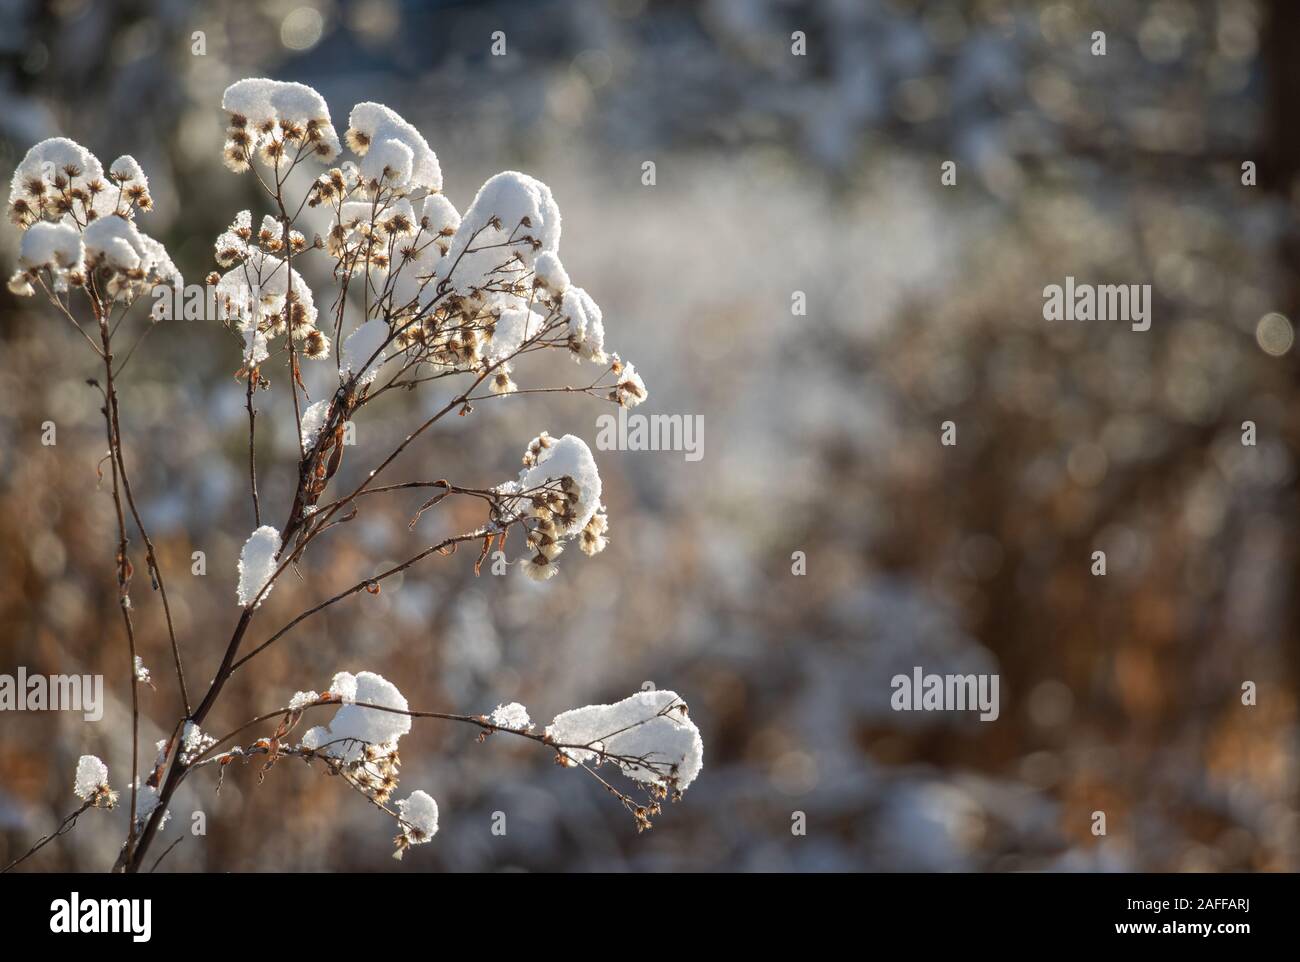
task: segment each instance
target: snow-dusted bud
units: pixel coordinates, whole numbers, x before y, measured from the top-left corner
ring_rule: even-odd
[[[438,807],[436,801],[424,791],[418,789],[407,798],[397,801],[396,805],[400,813],[401,831],[395,840],[396,850],[393,857],[400,860],[405,850],[411,846],[426,843],[438,832]]]
[[[110,788],[107,765],[95,755],[82,755],[79,759],[76,770],[74,784],[74,794],[84,801],[93,802],[96,807],[113,808],[119,795]]]
[[[593,556],[604,550],[607,545],[606,533],[608,528],[608,523],[604,508],[602,505],[593,515],[581,532],[580,548],[587,556]]]
[[[615,360],[614,369],[617,380],[615,387],[610,393],[609,398],[626,408],[636,407],[648,397],[648,392],[642,378],[636,371],[634,365]]]
[[[544,554],[539,553],[524,558],[521,563],[523,572],[531,580],[540,582],[548,580],[558,572],[558,565]]]
[[[502,365],[495,373],[491,379],[490,390],[495,394],[507,394],[517,392],[517,386],[511,377],[511,370],[509,365]]]

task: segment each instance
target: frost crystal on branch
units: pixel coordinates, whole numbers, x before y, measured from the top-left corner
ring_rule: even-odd
[[[190,763],[205,751],[217,743],[215,738],[202,732],[192,721],[187,721],[183,729],[181,743],[181,761],[186,764]],[[165,757],[167,743],[160,743],[160,752]]]
[[[281,547],[281,538],[277,529],[269,525],[263,525],[253,531],[243,546],[238,567],[239,578],[237,592],[239,604],[246,607],[256,601],[260,604],[259,596],[274,574],[277,564],[276,559]]]

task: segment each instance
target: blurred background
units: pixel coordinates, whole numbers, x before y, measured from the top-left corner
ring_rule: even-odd
[[[1293,319],[1300,317],[1300,6],[1285,0],[1155,0],[1149,3],[878,0],[599,0],[460,3],[0,1],[0,168],[7,176],[34,141],[67,134],[108,161],[131,152],[150,176],[156,211],[141,218],[192,282],[214,269],[212,242],[239,208],[264,213],[252,180],[221,167],[221,90],[245,75],[302,81],[323,93],[341,133],[353,103],[377,99],[417,125],[441,159],[447,196],[462,210],[492,172],[520,168],[551,185],[564,216],[564,265],[603,307],[609,342],[639,368],[651,391],[642,413],[704,415],[704,453],[597,451],[611,522],[611,548],[594,560],[571,554],[546,585],[472,573],[473,550],[431,561],[302,625],[235,678],[206,728],[222,732],[345,669],[382,672],[419,708],[474,713],[517,699],[542,723],[568,707],[622,698],[648,681],[681,694],[705,737],[704,773],[647,835],[587,776],[555,767],[544,750],[449,723],[419,722],[403,742],[403,793],[424,787],[442,806],[438,838],[394,863],[389,820],[321,771],[284,760],[258,785],[257,765],[194,776],[177,796],[158,853],[205,811],[207,837],[186,837],[163,865],[172,870],[1296,870],[1300,600],[1296,447],[1300,412]],[[95,478],[104,443],[89,349],[41,303],[0,295],[0,672],[104,672],[110,702],[99,724],[72,713],[0,714],[0,863],[8,862],[75,807],[70,784],[78,755],[99,753],[124,791],[130,766],[124,641],[115,607],[112,500]],[[207,684],[236,619],[235,563],[251,522],[238,344],[215,321],[158,324],[121,383],[129,464],[166,573],[192,689]],[[476,487],[514,476],[523,447],[540,429],[594,439],[605,404],[563,397],[492,402],[441,426],[393,467],[391,481],[445,477]],[[450,500],[407,531],[415,493],[365,507],[264,604],[254,640],[318,600],[480,519]],[[999,672],[1002,716],[890,711],[890,677],[919,665],[929,672]],[[1069,276],[1094,283],[1152,284],[1153,326],[1043,321],[1043,288]],[[282,370],[258,399],[263,508],[279,519],[292,492],[295,439]],[[342,473],[351,481],[448,396],[445,389],[386,398],[364,412]],[[143,756],[179,715],[160,606],[137,584],[137,630],[158,691],[143,690]],[[26,864],[29,869],[107,870],[126,831],[122,810],[96,813]],[[569,383],[574,367],[544,355],[515,375],[524,387]],[[4,229],[0,257],[11,270],[18,234]],[[1107,551],[1107,576],[1090,575],[1092,551]],[[39,444],[44,421],[57,422],[57,446]],[[957,423],[957,446],[938,443],[945,420]],[[206,552],[207,576],[189,574],[195,550]],[[1108,835],[1092,836],[1092,812],[1106,812]],[[1242,706],[1243,682],[1258,685],[1258,705]],[[806,34],[807,56],[791,55],[792,32]],[[956,162],[957,186],[939,184],[947,160]],[[495,30],[505,31],[506,56],[490,55]],[[793,552],[806,552],[807,575],[791,574]],[[1257,445],[1242,445],[1242,422],[1256,423]],[[328,277],[307,272],[320,304]]]

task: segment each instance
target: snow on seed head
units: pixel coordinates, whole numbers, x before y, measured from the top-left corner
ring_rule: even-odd
[[[291,163],[300,156],[312,156],[326,164],[339,154],[340,144],[323,97],[311,87],[298,83],[259,78],[247,78],[230,85],[223,94],[222,107],[228,114],[228,124],[223,152],[225,163],[235,172],[247,171],[251,158],[257,156],[270,166],[279,166]]]
[[[68,270],[79,270],[83,267],[84,249],[81,233],[71,224],[45,221],[34,224],[23,234],[20,245],[19,261],[23,266],[31,269]]]
[[[559,481],[559,489],[572,511],[565,512],[563,521],[556,520],[561,534],[575,533],[586,525],[599,506],[602,489],[601,479],[589,447],[583,440],[573,435],[566,435],[556,441],[548,438],[549,444],[539,446],[533,465],[521,472],[520,483],[525,491],[535,489]]]
[[[411,729],[407,700],[392,683],[376,673],[364,671],[354,675],[339,672],[331,687],[331,693],[345,702],[328,724],[308,730],[303,740],[304,746],[314,750],[322,750],[331,757],[350,763],[363,761],[366,757],[366,747],[395,748],[398,740]],[[384,711],[362,705],[375,705],[398,710]]]
[[[439,278],[450,281],[454,290],[464,296],[486,288],[499,279],[504,271],[515,270],[521,274],[531,270],[539,253],[558,250],[561,233],[561,216],[549,187],[530,176],[514,171],[506,171],[493,176],[483,184],[456,231],[447,254],[440,263]]]
[[[699,731],[689,716],[685,704],[675,692],[664,690],[639,692],[612,705],[594,705],[571,710],[556,716],[545,733],[556,745],[575,746],[560,749],[562,756],[576,763],[611,761],[618,765],[627,777],[678,792],[684,791],[694,780],[702,768],[703,746]]]
[[[95,220],[85,227],[82,234],[87,269],[99,271],[102,289],[111,299],[130,300],[149,291],[158,284],[180,286],[184,281],[162,244],[138,230],[131,220],[110,214]]]
[[[67,217],[82,225],[117,209],[118,190],[109,190],[101,162],[88,150],[68,138],[57,137],[41,141],[29,149],[12,176],[8,205],[11,220],[23,230],[40,220],[60,220]]]
[[[95,755],[82,755],[77,764],[74,782],[74,792],[77,797],[88,802],[92,801],[103,807],[112,808],[117,798],[117,793],[112,791],[109,785],[107,765]]]
[[[536,285],[544,289],[544,296],[554,299],[563,296],[570,284],[570,279],[568,274],[555,251],[547,250],[538,254],[534,266]]]
[[[561,315],[568,321],[568,337],[570,349],[576,356],[604,364],[608,359],[604,352],[604,331],[602,311],[582,287],[566,288],[561,299]]]
[[[392,856],[400,861],[405,850],[411,846],[429,842],[438,830],[438,807],[436,801],[424,791],[418,789],[405,799],[398,800],[396,804],[401,817],[401,831],[395,840],[396,849]]]
[[[437,156],[420,133],[399,115],[384,105],[372,102],[356,104],[350,115],[346,139],[348,145],[362,160],[359,168],[363,183],[393,190],[401,194],[422,190],[432,194],[442,190],[442,175]]]

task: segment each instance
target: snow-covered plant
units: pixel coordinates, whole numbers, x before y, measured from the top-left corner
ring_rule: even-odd
[[[79,758],[75,771],[72,791],[82,804],[62,820],[56,830],[38,840],[27,852],[10,862],[1,872],[7,872],[54,840],[72,829],[81,815],[91,808],[114,809],[119,796],[110,786],[107,765],[95,755],[83,755]]]
[[[77,797],[92,805],[109,808],[115,807],[118,794],[110,788],[107,765],[95,755],[83,755],[79,759],[75,774],[74,793]]]
[[[573,285],[560,259],[561,217],[549,187],[524,173],[504,171],[485,182],[462,215],[445,195],[439,159],[421,134],[388,106],[356,104],[341,139],[323,98],[308,86],[248,78],[226,89],[224,163],[232,172],[254,177],[266,202],[264,211],[240,210],[216,240],[206,285],[221,321],[236,339],[249,425],[249,533],[234,581],[238,615],[218,671],[201,698],[192,703],[162,573],[132,490],[123,450],[116,377],[135,347],[119,355],[114,340],[124,315],[145,295],[154,295],[153,322],[166,318],[183,282],[162,245],[137,229],[136,215],[152,209],[147,178],[132,157],[120,157],[106,171],[90,151],[62,137],[33,146],[12,177],[9,218],[24,233],[10,289],[21,296],[42,293],[98,354],[117,528],[116,574],[132,673],[133,732],[130,824],[117,866],[136,871],[167,816],[167,803],[190,772],[263,756],[263,773],[282,756],[318,764],[397,820],[396,855],[433,838],[438,828],[438,804],[423,790],[394,802],[400,769],[399,741],[417,717],[457,721],[543,744],[560,764],[587,770],[647,828],[662,799],[679,797],[700,771],[703,744],[684,703],[673,691],[642,692],[617,703],[564,711],[539,732],[522,704],[500,705],[487,715],[413,711],[395,685],[373,671],[339,672],[326,692],[298,691],[285,704],[218,737],[201,732],[231,675],[306,619],[427,559],[469,541],[481,546],[475,569],[514,532],[519,569],[535,581],[555,576],[564,547],[574,540],[589,557],[604,550],[608,531],[601,479],[590,447],[576,435],[539,433],[527,444],[517,478],[466,486],[441,478],[381,484],[380,477],[408,446],[451,412],[468,416],[479,402],[545,392],[581,393],[630,408],[648,396],[642,377],[607,346],[603,314],[586,290]],[[260,604],[324,531],[355,518],[365,498],[416,487],[432,491],[410,524],[449,496],[481,503],[482,523],[424,549],[303,612],[248,651],[243,646]],[[136,648],[128,526],[140,532],[148,578],[162,601],[183,714],[146,772],[138,766],[139,684],[151,681]],[[417,425],[355,485],[331,491],[343,460],[345,427],[380,395],[442,379],[453,385],[453,398]],[[279,528],[264,519],[254,447],[258,394],[274,376],[288,388],[299,441],[294,494]],[[516,380],[525,357],[555,349],[597,370],[580,386],[522,388]],[[112,804],[105,766],[87,755],[77,769],[76,792],[89,805]],[[332,362],[337,386],[312,399],[303,376],[304,365]],[[594,771],[605,762],[621,769],[644,798],[617,789]],[[327,707],[335,713],[296,733],[303,716]],[[299,223],[302,216],[327,218],[324,237]],[[331,295],[316,296],[307,278],[329,277]],[[294,173],[310,165],[329,165],[304,181]],[[249,740],[249,729],[274,722],[273,732]]]

